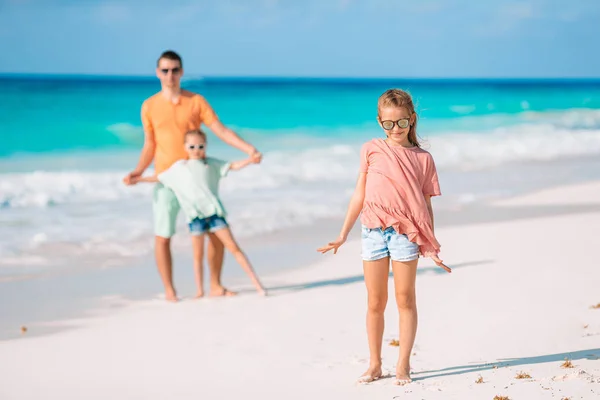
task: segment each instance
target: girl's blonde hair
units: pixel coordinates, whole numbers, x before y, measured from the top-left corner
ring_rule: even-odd
[[[190,130],[186,132],[185,137],[186,138],[190,135],[195,135],[199,136],[205,140],[206,141],[207,141],[207,137],[205,133],[200,129],[193,129],[195,130]]]
[[[389,89],[380,96],[378,100],[378,119],[381,123],[380,112],[381,108],[385,107],[400,108],[405,108],[414,118],[410,127],[408,135],[408,139],[411,144],[417,147],[421,147],[416,133],[417,123],[417,116],[412,98],[408,92],[398,89]]]

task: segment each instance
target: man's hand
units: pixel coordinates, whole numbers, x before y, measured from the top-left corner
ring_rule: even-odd
[[[251,158],[253,163],[258,164],[262,161],[262,153],[255,149],[250,155],[250,159]]]
[[[133,185],[139,182],[139,178],[140,179],[143,172],[133,171],[126,175],[123,179],[123,183],[126,185]]]

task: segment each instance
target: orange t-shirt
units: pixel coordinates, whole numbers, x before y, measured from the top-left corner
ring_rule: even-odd
[[[425,196],[437,196],[441,194],[434,160],[429,152],[418,147],[408,148],[388,145],[383,139],[375,139],[362,145],[361,153],[360,172],[367,174],[364,200],[361,217],[361,223],[369,228],[380,228],[385,229],[392,226],[397,233],[408,235],[409,240],[419,245],[421,254],[425,256],[433,255],[439,253],[440,245],[434,236],[432,223],[428,210]]]
[[[201,124],[209,125],[218,119],[210,104],[200,95],[183,90],[180,95],[177,103],[172,102],[163,96],[160,92],[145,100],[141,110],[141,118],[144,129],[148,134],[153,135],[156,145],[154,157],[155,171],[158,174],[169,168],[172,164],[181,159],[186,159],[187,155],[184,148],[184,138],[187,131],[200,128]]]

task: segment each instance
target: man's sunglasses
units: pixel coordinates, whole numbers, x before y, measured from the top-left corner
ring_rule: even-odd
[[[159,70],[163,73],[161,74],[167,75],[169,72],[170,71],[174,74],[179,74],[181,70],[181,68],[179,67],[174,67],[176,68],[169,69],[165,68]]]
[[[188,145],[187,148],[191,150],[195,150],[196,149],[201,150],[205,148],[205,146],[204,144],[201,144],[197,145]]]
[[[397,124],[399,128],[404,129],[408,127],[409,125],[409,120],[410,119],[406,118],[405,119],[401,119],[396,121],[387,120],[383,121],[381,121],[382,127],[386,130],[392,130],[396,124]]]

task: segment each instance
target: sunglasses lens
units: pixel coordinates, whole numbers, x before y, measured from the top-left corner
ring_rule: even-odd
[[[393,129],[394,125],[394,122],[392,121],[383,121],[382,124],[383,128],[387,130],[389,130]]]
[[[402,128],[407,128],[409,124],[409,121],[406,119],[402,120],[401,119],[398,123],[398,125]]]

